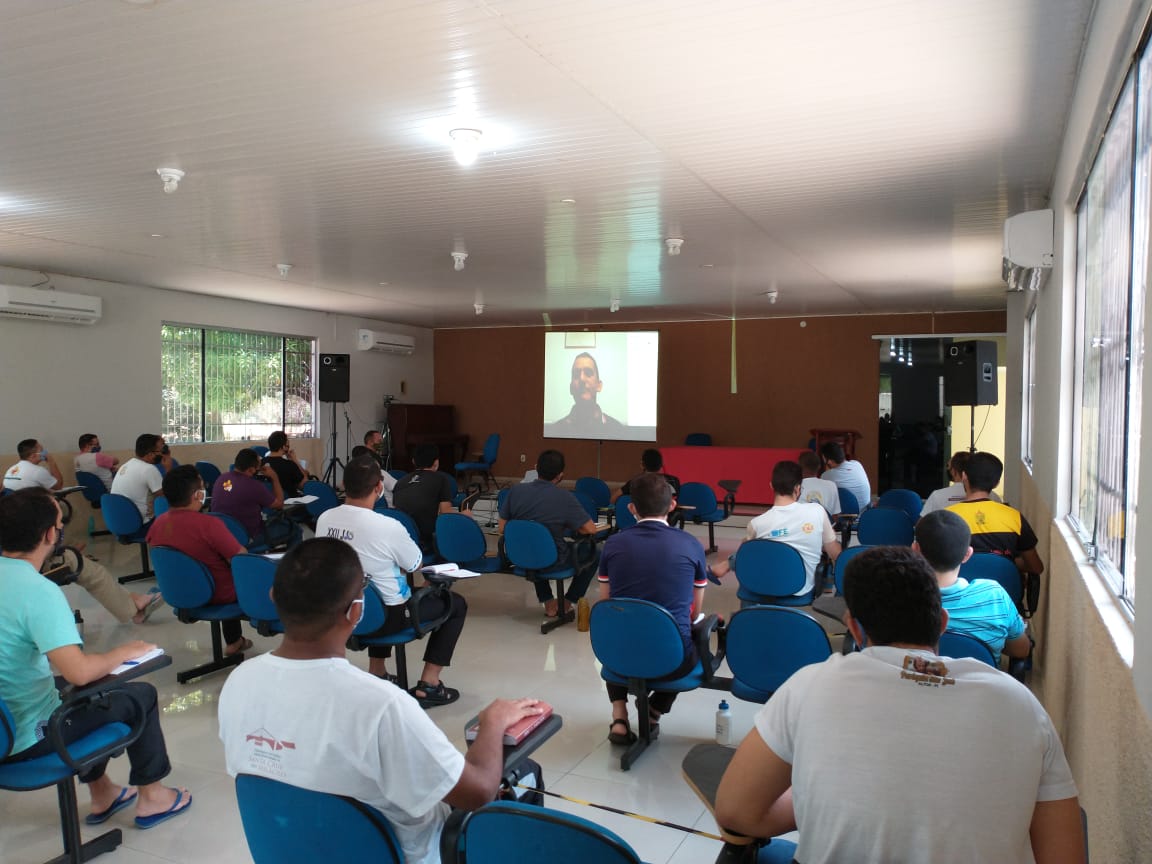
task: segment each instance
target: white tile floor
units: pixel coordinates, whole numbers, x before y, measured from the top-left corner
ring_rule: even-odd
[[[493,697],[529,695],[547,699],[564,718],[564,728],[537,752],[550,790],[713,832],[716,824],[680,776],[680,760],[693,745],[712,738],[715,709],[722,694],[707,689],[683,694],[663,724],[660,738],[627,773],[619,769],[619,749],[607,744],[609,706],[587,635],[570,624],[544,637],[539,632],[541,613],[530,584],[512,575],[494,574],[457,586],[469,603],[469,617],[453,664],[443,678],[463,692],[457,704],[432,710],[431,716],[461,750],[465,722]],[[173,655],[173,665],[148,678],[159,690],[164,730],[173,769],[170,781],[190,788],[195,802],[188,816],[144,832],[133,828],[130,808],[110,821],[124,830],[123,846],[98,860],[112,864],[150,864],[154,862],[250,862],[230,779],[224,770],[223,752],[217,736],[216,703],[226,671],[183,685],[175,683],[176,671],[200,663],[211,653],[208,624],[180,625],[165,608],[144,626],[119,625],[80,588],[66,589],[73,606],[83,611],[87,647],[96,652],[135,637],[154,641]],[[0,791],[0,860],[8,864],[37,864],[60,852],[55,791],[50,789],[20,794]],[[720,842],[552,798],[548,805],[576,813],[616,831],[650,864],[714,862]],[[88,548],[116,573],[132,572],[138,564],[138,551],[98,537]],[[737,608],[734,578],[719,587],[708,587],[706,610],[730,613]],[[734,741],[748,733],[757,706],[732,699]],[[738,546],[746,518],[716,529],[721,556]],[[278,640],[252,635],[258,652],[273,650]],[[117,759],[109,769],[114,779],[125,781],[128,767]],[[410,669],[419,672],[420,647],[409,650]],[[366,667],[366,655],[353,654],[352,661]],[[128,586],[143,591],[153,583],[143,582]],[[87,808],[86,793],[80,792],[82,814]],[[84,828],[86,838],[100,832]]]

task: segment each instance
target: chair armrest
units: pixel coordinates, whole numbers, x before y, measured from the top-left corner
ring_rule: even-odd
[[[59,564],[47,570],[42,570],[40,574],[61,587],[76,582],[79,575],[83,570],[84,564],[84,557],[79,550],[71,546],[64,546],[63,552],[71,551],[75,558],[76,564],[75,568],[71,567],[62,555]]]
[[[60,759],[74,771],[80,773],[95,763],[102,761],[120,752],[127,746],[137,740],[142,733],[146,715],[143,705],[128,691],[114,686],[116,682],[110,682],[107,688],[76,695],[61,704],[48,719],[47,737]],[[61,733],[62,726],[74,713],[92,706],[106,706],[115,701],[121,701],[133,708],[133,716],[128,725],[130,730],[127,734],[79,759],[75,758],[69,751]]]
[[[692,638],[702,665],[705,683],[711,680],[723,661],[726,653],[726,624],[719,615],[714,613],[707,616],[699,623],[692,627]],[[713,633],[717,633],[717,650],[715,654],[711,649],[711,640]]]
[[[407,602],[410,617],[414,631],[420,637],[440,627],[451,613],[451,597],[445,597],[446,608],[443,614],[427,621],[421,620],[419,606],[423,597],[433,594],[450,595],[450,583],[446,582],[429,580],[426,574],[426,584],[413,591]]]
[[[1027,619],[1032,617],[1038,607],[1038,603],[1040,591],[1040,575],[1032,572],[1023,572],[1021,576],[1023,583],[1023,604],[1024,608],[1022,617]]]

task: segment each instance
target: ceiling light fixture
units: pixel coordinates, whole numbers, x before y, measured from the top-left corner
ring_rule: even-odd
[[[474,310],[476,315],[478,316],[482,315],[485,309],[485,304],[481,302],[475,302],[474,305]]]
[[[577,199],[572,198],[562,198],[559,203],[570,204],[575,204]]]
[[[889,353],[889,357],[893,358],[896,356],[895,339],[890,339]]]
[[[454,270],[458,272],[465,270],[465,262],[468,257],[468,253],[465,251],[453,251],[451,255],[454,261]]]
[[[159,176],[163,184],[163,191],[168,194],[176,193],[179,183],[185,177],[185,172],[179,169],[171,168],[157,168],[156,172]]]
[[[285,279],[293,267],[293,265],[286,263],[281,263],[276,265],[276,269],[277,269],[282,279]]]
[[[155,233],[153,233],[149,235],[152,238],[162,238],[166,235]]]
[[[666,238],[665,242],[667,247],[668,256],[678,256],[684,243],[683,238]]]
[[[619,311],[620,307],[620,300],[617,298],[612,298],[610,304],[610,312],[615,313]]]
[[[450,136],[453,142],[453,150],[456,161],[461,167],[468,167],[475,163],[479,153],[479,146],[482,135],[481,130],[473,128],[457,128],[450,131]]]

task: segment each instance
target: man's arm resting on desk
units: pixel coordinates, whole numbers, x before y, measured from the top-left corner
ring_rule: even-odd
[[[750,837],[765,838],[776,836],[796,828],[791,793],[792,767],[768,747],[754,727],[743,741],[730,762],[717,791],[714,813],[718,825],[723,829]]]
[[[467,752],[462,773],[455,786],[444,798],[445,802],[458,809],[474,810],[494,800],[499,787],[504,765],[504,751],[503,736],[506,729],[525,717],[541,713],[537,699],[517,699],[513,700],[496,700],[479,714],[480,727],[476,738]]]
[[[1082,864],[1086,861],[1084,839],[1078,797],[1052,801],[1037,802],[1029,828],[1031,844],[1036,864]]]
[[[126,661],[142,655],[156,647],[152,644],[138,640],[117,647],[105,653],[99,654],[86,654],[79,645],[66,645],[48,652],[48,659],[68,682],[74,685],[82,686],[102,678]]]
[[[577,533],[584,535],[595,535],[597,531],[596,523],[590,519],[589,519],[577,529]]]

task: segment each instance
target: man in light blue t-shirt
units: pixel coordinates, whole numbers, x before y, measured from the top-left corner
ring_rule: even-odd
[[[138,657],[156,646],[136,640],[103,654],[84,653],[69,604],[60,588],[38,573],[45,560],[62,541],[63,527],[60,506],[45,489],[31,487],[0,499],[0,594],[4,599],[0,606],[0,690],[15,720],[13,753],[4,761],[23,761],[56,752],[44,733],[50,717],[61,702],[49,663],[55,666],[70,684],[84,685],[100,679],[127,660]],[[170,771],[158,711],[156,691],[150,684],[126,681],[117,688],[127,691],[146,713],[140,738],[125,748],[131,765],[130,786],[119,786],[105,775],[106,761],[96,764],[78,776],[88,786],[93,806],[86,824],[99,824],[135,801],[136,826],[147,829],[186,810],[192,799],[187,790],[166,787],[160,782]],[[125,699],[112,699],[106,707],[91,706],[74,711],[60,732],[68,744],[111,722],[130,722],[136,712]]]
[[[970,529],[964,519],[950,510],[938,510],[921,517],[916,526],[914,548],[922,554],[936,573],[944,610],[948,612],[948,631],[963,633],[984,643],[998,656],[1002,652],[1013,658],[1023,658],[1029,655],[1031,642],[1022,619],[1009,595],[997,581],[979,579],[971,582],[959,577],[959,568],[972,554]]]
[[[839,490],[847,491],[853,495],[861,511],[870,506],[872,496],[870,482],[860,461],[848,459],[843,448],[839,443],[829,441],[822,446],[820,452],[825,468],[820,478],[833,482]],[[843,510],[844,504],[842,499],[840,503]]]

